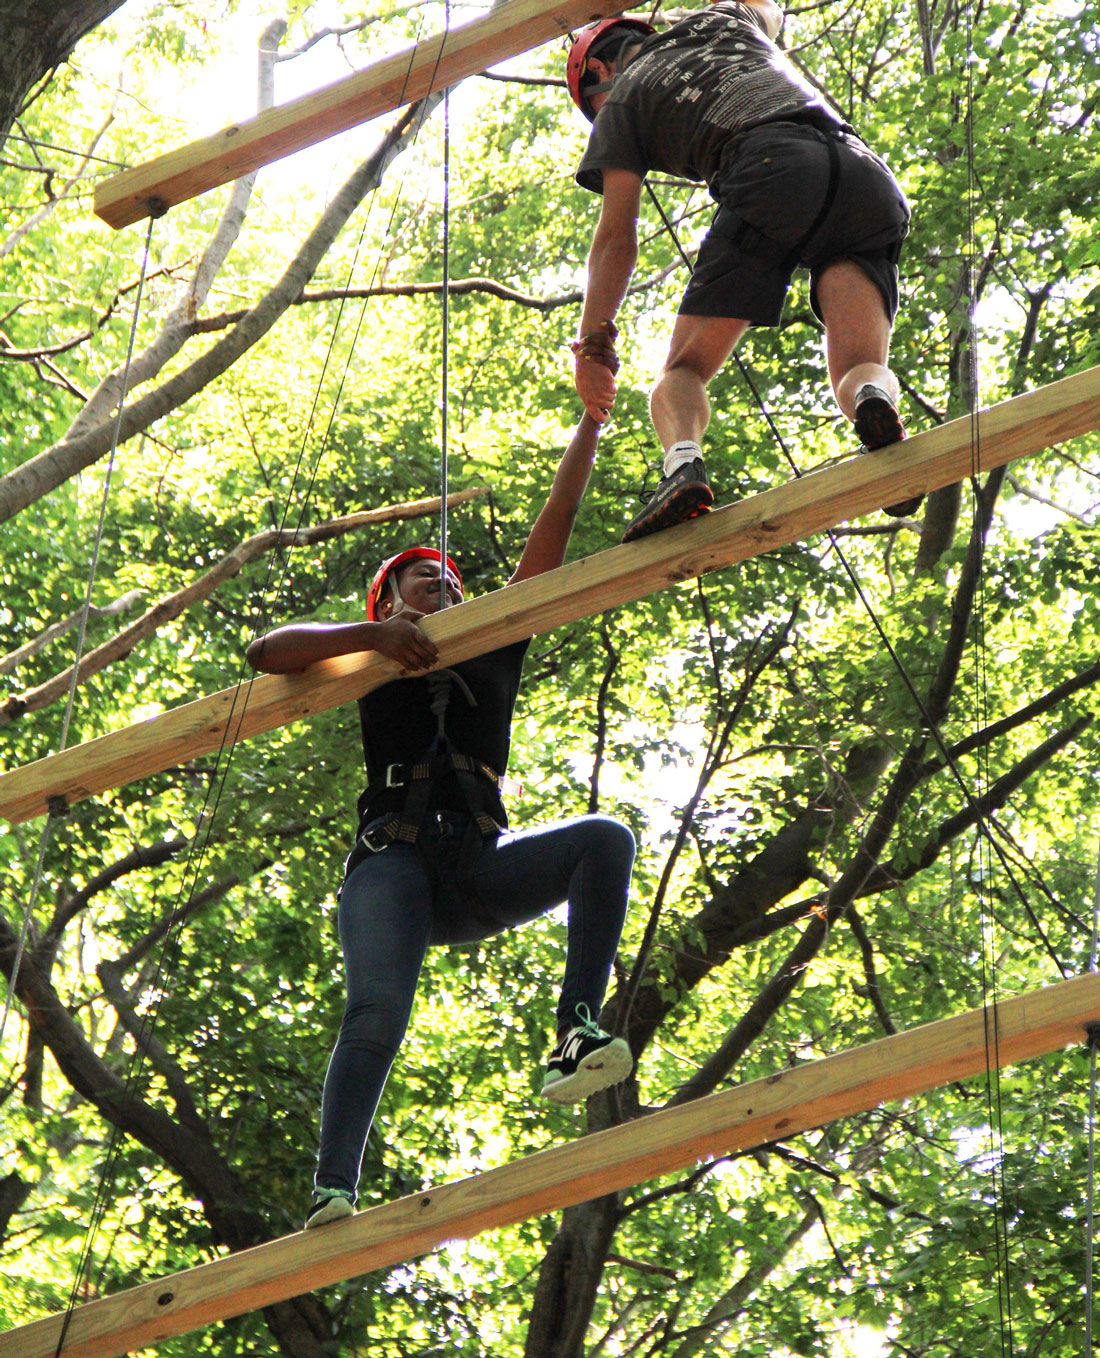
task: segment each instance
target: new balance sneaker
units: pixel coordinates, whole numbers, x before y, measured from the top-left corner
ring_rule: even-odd
[[[352,1216],[355,1211],[355,1196],[345,1190],[329,1188],[319,1188],[314,1191],[312,1204],[307,1214],[304,1225],[306,1230]]]
[[[873,451],[906,439],[907,435],[898,411],[889,395],[882,389],[868,382],[857,391],[855,402],[855,430],[865,450]],[[907,500],[883,507],[885,512],[894,517],[906,517],[912,515],[923,501],[923,495],[918,495]]]
[[[541,1091],[544,1098],[562,1104],[582,1102],[590,1095],[622,1080],[631,1072],[633,1061],[628,1044],[620,1037],[613,1037],[602,1031],[592,1019],[586,1005],[578,1005],[576,1012],[577,1024],[568,1030],[554,1048],[548,1061]]]
[[[623,543],[638,539],[709,511],[713,498],[702,459],[697,458],[692,461],[681,464],[671,475],[662,477],[657,487],[643,508],[631,522],[622,538]]]

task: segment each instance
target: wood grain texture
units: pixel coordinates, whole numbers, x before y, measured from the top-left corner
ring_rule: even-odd
[[[94,212],[112,227],[121,228],[373,118],[449,86],[488,67],[565,34],[591,20],[619,13],[626,7],[615,0],[563,0],[547,5],[544,0],[505,0],[486,15],[385,58],[359,72],[102,181],[95,187]]]
[[[829,467],[648,538],[585,558],[425,619],[421,625],[439,646],[441,667],[580,619],[677,583],[797,541],[915,493],[926,492],[1100,427],[1100,368],[1093,368],[983,411],[974,422],[964,417],[917,435],[905,443]],[[268,675],[203,698],[0,776],[0,814],[15,824],[46,812],[51,797],[72,803],[208,753],[230,743],[350,701],[399,676],[398,665],[368,651],[327,661],[296,675]]]
[[[1100,1018],[1100,976],[1088,974],[1024,995],[923,1026],[592,1135],[458,1181],[361,1212],[347,1221],[277,1240],[79,1307],[70,1316],[63,1349],[65,1358],[104,1358],[348,1278],[408,1261],[445,1243],[555,1210],[726,1154],[783,1138],[871,1108],[1085,1040],[1085,1025]],[[54,1315],[0,1335],[0,1358],[53,1358],[64,1318]]]

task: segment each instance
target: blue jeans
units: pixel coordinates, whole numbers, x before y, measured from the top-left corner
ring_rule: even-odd
[[[455,876],[467,815],[441,812],[425,821],[418,846],[395,843],[361,862],[346,879],[340,893],[338,918],[347,985],[346,1010],[324,1083],[316,1186],[356,1191],[367,1136],[388,1074],[406,1031],[421,966],[428,946],[477,941],[531,920],[567,900],[568,916],[565,974],[556,1016],[559,1028],[572,1023],[577,1006],[584,1003],[593,1017],[599,1015],[625,916],[635,846],[631,830],[614,819],[596,814],[483,841],[472,875],[473,896],[462,890]]]

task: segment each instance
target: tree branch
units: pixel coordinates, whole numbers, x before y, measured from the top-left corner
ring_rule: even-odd
[[[1012,766],[1008,771],[990,785],[985,793],[969,802],[958,812],[942,821],[936,832],[926,843],[914,860],[908,861],[904,868],[896,869],[891,863],[872,870],[859,895],[867,895],[886,889],[911,878],[931,865],[948,845],[962,833],[1004,806],[1009,798],[1035,773],[1081,734],[1094,720],[1093,714],[1087,712],[1065,727],[1055,732]],[[1053,957],[1059,969],[1064,971],[1060,960]]]
[[[189,339],[188,321],[193,319],[238,237],[247,211],[256,177],[256,171],[233,182],[228,202],[207,244],[191,279],[182,291],[153,342],[141,352],[134,355],[127,367],[117,369],[103,380],[72,424],[63,441],[68,442],[110,420],[121,401],[127,393],[158,375]],[[273,74],[274,50],[285,34],[287,25],[284,19],[274,19],[268,23],[259,40],[257,104],[260,112],[270,108],[274,97]],[[126,389],[122,385],[124,371],[126,375]]]
[[[870,999],[875,1012],[884,1031],[890,1036],[898,1031],[885,1006],[875,964],[873,947],[864,925],[853,904],[846,913],[846,919],[860,947],[866,984],[864,988],[857,988],[857,993],[864,994]]]
[[[596,736],[589,785],[588,814],[595,814],[599,808],[599,779],[605,756],[608,727],[607,714],[607,701],[613,679],[620,661],[620,653],[614,648],[606,614],[600,622],[600,641],[606,656],[606,661],[597,694],[595,707],[596,719]]]
[[[114,121],[115,111],[119,97],[117,92],[105,119],[94,133],[75,171],[64,183],[59,191],[54,192],[52,185],[53,170],[47,170],[45,183],[46,201],[43,206],[24,220],[0,244],[0,260],[10,254],[20,242],[56,209],[58,205],[70,197],[74,190],[83,180],[84,173],[92,159],[96,146]]]
[[[245,540],[196,581],[160,601],[113,638],[85,654],[79,663],[78,684],[129,655],[138,643],[152,636],[162,627],[205,598],[238,573],[246,563],[264,552],[326,541],[359,528],[381,522],[410,519],[439,513],[441,498],[428,499],[366,511],[302,529],[268,529]],[[0,728],[65,697],[70,687],[73,673],[72,665],[39,686],[7,699],[0,707]],[[488,493],[485,488],[475,487],[448,496],[448,507],[455,507]]]
[[[379,184],[389,164],[411,140],[420,121],[443,97],[442,92],[406,109],[380,143],[373,155],[356,169],[330,203],[280,279],[231,332],[177,374],[124,409],[117,434],[120,444],[146,429],[185,402],[221,374],[264,337],[300,293],[345,224],[365,195]],[[56,444],[0,478],[0,522],[7,520],[110,452],[114,438],[114,419],[106,419],[94,429]]]
[[[15,650],[0,658],[0,677],[14,672],[22,664],[41,652],[52,642],[67,633],[78,624],[85,611],[79,608],[62,620],[48,627],[36,637]],[[148,592],[143,589],[135,589],[127,592],[110,603],[102,606],[91,605],[88,610],[89,617],[111,617],[128,611]]]
[[[543,297],[519,291],[486,276],[449,280],[447,296],[464,296],[480,293],[545,313],[565,307],[574,306],[584,299],[580,289]],[[320,290],[301,294],[290,302],[291,306],[311,305],[335,301],[381,297],[406,297],[441,295],[444,286],[441,281],[383,284],[354,288]],[[249,314],[245,311],[240,310],[197,319],[191,323],[190,330],[193,334],[214,332],[239,322]],[[676,262],[647,278],[633,282],[628,290],[628,295],[641,294],[661,284],[680,265]]]

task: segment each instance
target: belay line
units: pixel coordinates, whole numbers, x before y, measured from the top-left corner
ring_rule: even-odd
[[[742,1151],[953,1082],[984,1074],[990,1010],[978,1008],[610,1128],[467,1178],[375,1207],[320,1230],[299,1233],[91,1302],[74,1312],[66,1345],[66,1358],[107,1358],[355,1276],[405,1262],[447,1243],[562,1208],[735,1151]],[[1100,1018],[1100,975],[1088,974],[998,1004],[999,1058],[1008,1065],[1080,1042],[1087,1022]],[[51,1358],[60,1320],[55,1315],[0,1334],[0,1358]]]
[[[143,292],[147,274],[155,218],[151,216],[147,230],[123,369],[121,374],[119,399],[113,419],[112,440],[108,457],[84,601],[81,608],[72,674],[64,712],[58,752],[65,751],[79,677],[79,672],[99,557],[124,403],[127,391]],[[41,834],[30,894],[24,910],[0,1026],[0,1042],[2,1042],[14,1000],[27,937],[39,890],[53,821],[68,808],[55,803],[48,808],[49,813]]]

